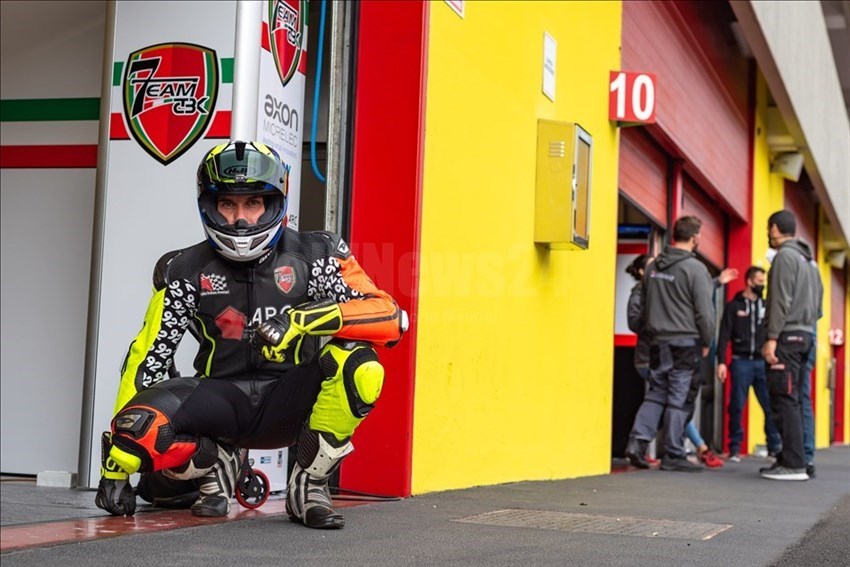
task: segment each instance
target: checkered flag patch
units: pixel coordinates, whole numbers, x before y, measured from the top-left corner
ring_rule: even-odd
[[[227,287],[226,279],[225,276],[214,274],[201,274],[200,279],[200,286],[202,291],[212,292],[221,291],[225,291]]]

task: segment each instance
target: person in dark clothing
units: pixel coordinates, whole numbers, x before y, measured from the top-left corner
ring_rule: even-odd
[[[775,456],[781,449],[781,439],[772,420],[763,358],[761,352],[765,337],[764,319],[765,305],[762,298],[765,280],[765,269],[752,265],[745,273],[746,288],[735,296],[725,307],[720,327],[717,351],[717,377],[722,382],[726,381],[731,369],[731,390],[729,402],[728,428],[729,432],[729,460],[736,462],[740,460],[740,452],[743,435],[742,422],[742,412],[751,386],[765,414],[765,431],[769,454]],[[732,358],[730,368],[725,365],[727,346],[731,342]]]
[[[627,317],[629,329],[637,335],[637,342],[634,355],[634,365],[638,374],[644,381],[648,381],[649,375],[649,353],[650,349],[648,337],[643,330],[644,323],[641,305],[643,284],[642,280],[647,266],[655,259],[647,254],[641,254],[627,267],[626,272],[637,280],[631,291],[627,305]],[[685,431],[686,435],[697,449],[697,455],[700,461],[710,468],[719,468],[723,466],[723,462],[710,448],[700,434],[694,419],[688,422]],[[737,270],[731,269],[725,269],[715,281],[716,286],[720,286],[737,277]],[[647,455],[643,458],[647,463],[656,462]]]
[[[661,466],[662,470],[683,471],[702,471],[704,466],[687,461],[683,440],[685,428],[692,415],[699,386],[699,361],[708,354],[714,331],[714,313],[711,301],[713,286],[708,270],[693,254],[699,245],[700,219],[687,215],[676,221],[673,228],[673,241],[646,270],[643,281],[642,312],[644,320],[644,328],[650,340],[650,366],[649,389],[637,413],[626,450],[626,455],[632,465],[641,468],[649,467],[644,457],[648,443],[656,436],[662,415],[664,427],[664,453]]]
[[[626,272],[637,281],[631,290],[627,305],[627,314],[628,328],[637,335],[637,342],[634,355],[634,366],[640,376],[645,380],[649,377],[649,340],[643,332],[643,318],[641,309],[643,278],[647,264],[652,261],[652,257],[647,254],[641,254],[635,258],[631,264],[626,268]]]
[[[794,237],[796,230],[796,221],[791,211],[781,210],[768,218],[768,244],[777,251],[768,275],[768,291],[766,307],[766,338],[762,351],[767,367],[767,380],[773,418],[782,439],[782,450],[773,466],[762,470],[761,476],[768,479],[802,481],[809,479],[805,466],[804,444],[801,414],[801,386],[804,381],[803,375],[812,345],[812,330],[821,311],[823,287],[811,249],[807,243]]]

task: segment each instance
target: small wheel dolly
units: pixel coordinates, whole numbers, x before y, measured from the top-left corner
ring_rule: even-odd
[[[260,470],[252,467],[248,458],[248,450],[243,450],[242,464],[237,483],[235,494],[236,499],[241,506],[250,509],[255,509],[260,507],[268,500],[271,490],[270,482],[266,474]]]

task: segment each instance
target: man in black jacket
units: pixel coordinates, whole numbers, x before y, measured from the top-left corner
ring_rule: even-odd
[[[701,358],[707,356],[713,336],[715,320],[712,300],[713,284],[707,268],[693,254],[699,245],[700,219],[687,215],[676,221],[673,228],[673,241],[645,271],[642,304],[646,332],[650,341],[650,366],[649,389],[637,413],[626,450],[626,455],[633,466],[647,468],[644,457],[647,444],[655,437],[662,415],[664,419],[664,455],[661,466],[663,470],[700,472],[704,468],[687,460],[683,439],[684,430],[692,414],[699,386],[699,367]]]
[[[762,296],[765,282],[765,270],[758,266],[751,266],[745,273],[746,288],[736,294],[732,300],[726,305],[720,327],[717,352],[718,363],[717,376],[721,382],[725,382],[731,369],[731,386],[728,415],[729,446],[729,461],[738,462],[743,435],[742,424],[742,413],[751,385],[765,414],[765,431],[769,454],[777,455],[781,447],[781,439],[771,417],[764,362],[761,352],[765,339],[765,330],[764,326],[765,306]],[[725,365],[727,346],[731,340],[732,360],[729,368]]]
[[[768,238],[770,247],[777,250],[768,275],[768,292],[766,310],[766,326],[767,336],[762,350],[767,368],[767,380],[773,418],[782,439],[782,450],[772,468],[761,470],[761,476],[766,479],[804,481],[809,479],[805,466],[800,390],[806,361],[812,347],[812,332],[821,309],[823,287],[817,267],[813,262],[813,255],[808,243],[794,237],[796,230],[796,221],[791,211],[781,210],[768,218]]]

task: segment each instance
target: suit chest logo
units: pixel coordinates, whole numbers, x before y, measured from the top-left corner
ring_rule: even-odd
[[[284,294],[288,294],[292,289],[296,282],[296,275],[294,269],[290,266],[282,266],[275,269],[274,274],[274,279],[277,286]]]

